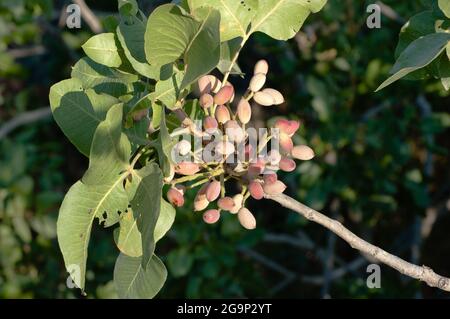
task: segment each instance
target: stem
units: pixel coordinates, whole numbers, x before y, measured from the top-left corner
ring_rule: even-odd
[[[382,249],[362,239],[343,226],[339,221],[330,218],[295,200],[285,194],[271,195],[266,194],[265,198],[272,200],[296,212],[311,221],[319,224],[331,231],[344,240],[353,248],[358,250],[362,253],[368,255],[381,262],[395,269],[405,275],[423,281],[432,287],[436,287],[445,291],[450,292],[450,279],[437,274],[430,268],[426,266],[417,266],[389,253]]]
[[[245,35],[242,40],[240,44],[239,49],[237,50],[230,63],[230,65],[228,69],[225,73],[222,82],[222,87],[225,86],[226,83],[234,65],[235,64],[242,49],[249,37],[250,33],[246,35]]]
[[[198,178],[203,177],[207,175],[207,172],[202,172],[204,173],[196,173],[198,174],[184,176],[180,178],[172,180],[170,183],[174,185],[177,184],[186,182],[195,180]]]

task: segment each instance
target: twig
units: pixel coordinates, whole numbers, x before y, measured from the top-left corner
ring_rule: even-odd
[[[392,20],[397,22],[401,24],[403,24],[406,22],[404,18],[403,18],[391,7],[385,4],[381,1],[377,1],[376,3],[379,7],[380,5],[381,12],[382,14]]]
[[[321,290],[321,294],[322,298],[326,298],[327,299],[331,298],[329,293],[331,285],[332,280],[331,275],[334,267],[335,257],[335,250],[336,236],[332,231],[328,235],[326,252],[326,256],[324,260],[323,279],[324,277],[323,285]],[[331,205],[335,207],[332,209],[333,213],[333,218],[336,214],[336,210],[338,205]],[[338,203],[336,200],[334,203]]]
[[[11,49],[7,51],[9,55],[10,55],[16,59],[24,58],[26,57],[44,54],[46,51],[45,47],[41,45],[37,45],[37,46],[12,49]]]
[[[450,292],[450,279],[437,274],[430,268],[426,266],[418,266],[410,263],[396,256],[391,254],[376,246],[367,242],[356,235],[346,228],[339,222],[330,218],[295,200],[283,194],[277,195],[265,195],[265,198],[270,199],[277,202],[283,206],[296,212],[313,222],[317,223],[325,227],[347,242],[353,248],[358,250],[364,254],[368,254],[377,260],[395,269],[401,273],[410,277],[423,281],[432,287],[436,287],[445,291]]]
[[[92,31],[97,34],[102,32],[103,29],[101,24],[97,17],[87,5],[84,0],[72,0],[75,4],[79,5],[82,17],[86,22]]]
[[[248,248],[241,247],[237,249],[247,256],[252,258],[269,268],[283,275],[284,279],[281,282],[271,289],[271,293],[274,294],[281,290],[293,281],[294,281],[297,276],[295,273],[287,269],[278,263],[274,261],[263,255],[262,255],[255,251]]]
[[[41,108],[23,113],[13,118],[0,127],[0,140],[7,136],[9,133],[18,127],[37,121],[47,118],[51,115],[51,109],[48,107],[43,107]]]
[[[329,280],[334,281],[344,276],[348,273],[357,271],[361,267],[368,261],[363,257],[359,257],[354,260],[341,267],[334,270],[329,274]],[[325,278],[321,275],[316,276],[301,276],[300,279],[303,282],[316,285],[320,285],[324,284]]]

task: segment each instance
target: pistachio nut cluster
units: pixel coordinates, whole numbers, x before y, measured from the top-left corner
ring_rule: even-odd
[[[294,145],[292,138],[301,124],[296,120],[278,119],[271,129],[257,129],[248,126],[252,117],[252,108],[258,105],[265,107],[281,105],[285,101],[283,95],[273,88],[264,88],[269,67],[265,60],[259,60],[254,68],[254,73],[244,95],[234,103],[235,93],[233,85],[227,81],[223,83],[213,75],[202,76],[198,81],[199,103],[204,113],[202,123],[196,123],[188,118],[183,121],[182,137],[172,149],[172,172],[164,181],[171,186],[167,193],[167,198],[172,205],[179,207],[185,204],[185,193],[187,189],[199,188],[194,200],[194,211],[203,211],[203,221],[209,224],[216,223],[223,212],[236,214],[241,225],[247,229],[255,229],[256,219],[246,206],[246,202],[249,197],[259,200],[266,194],[272,195],[283,193],[287,186],[277,178],[277,170],[292,172],[296,167],[296,160],[311,160],[314,156],[313,150],[305,145]],[[235,194],[229,194],[226,185],[229,180],[236,181],[240,190]]]

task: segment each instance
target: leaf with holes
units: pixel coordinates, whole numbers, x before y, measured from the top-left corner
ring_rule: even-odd
[[[190,10],[194,12],[194,16],[197,8],[204,6],[209,6],[218,10],[221,14],[220,33],[221,41],[227,41],[239,37],[243,38],[247,34],[247,30],[255,15],[258,4],[258,0],[189,0],[188,2]],[[203,19],[205,17],[199,16]]]
[[[73,282],[83,291],[85,283],[86,263],[88,251],[87,250],[93,221],[96,217],[105,223],[105,227],[115,224],[119,218],[118,212],[124,212],[128,204],[128,199],[122,184],[124,176],[119,176],[117,180],[107,185],[93,185],[89,186],[84,184],[80,181],[73,185],[66,195],[60,209],[57,224],[57,233],[59,245],[64,258],[66,269],[70,272],[75,271],[72,274]]]
[[[129,208],[127,213],[121,215],[120,223],[120,227],[114,230],[114,239],[117,246],[122,253],[131,257],[138,257],[142,256],[142,238],[137,226],[137,220],[130,208]],[[171,227],[175,218],[175,209],[168,202],[161,198],[161,204],[160,213],[154,229],[154,240],[156,244],[167,232]]]
[[[142,266],[145,268],[152,256],[155,248],[154,231],[159,216],[161,205],[162,188],[163,184],[162,177],[162,173],[158,165],[154,163],[147,165],[144,169],[133,172],[132,178],[135,179],[139,182],[134,196],[130,203],[137,222],[137,226],[142,238]]]

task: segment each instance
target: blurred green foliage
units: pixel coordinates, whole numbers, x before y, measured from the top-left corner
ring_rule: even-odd
[[[288,102],[280,109],[259,109],[260,125],[281,115],[302,120],[302,129],[295,142],[307,142],[317,153],[315,160],[299,165],[297,170],[284,176],[289,194],[328,215],[338,216],[356,233],[410,261],[414,258],[411,246],[417,245],[424,255],[417,262],[430,265],[437,271],[450,276],[450,264],[444,257],[450,253],[449,237],[433,235],[422,239],[415,228],[429,207],[441,207],[449,195],[448,134],[450,97],[438,80],[429,79],[421,82],[400,81],[377,93],[372,93],[386,77],[395,59],[394,54],[402,22],[431,5],[431,1],[383,1],[395,10],[399,19],[390,19],[383,15],[381,29],[368,29],[366,8],[371,1],[330,1],[321,13],[310,18],[295,38],[287,43],[279,42],[262,35],[255,36],[243,51],[240,61],[241,71],[249,73],[259,57],[267,59],[271,67],[268,84],[283,92]],[[183,208],[178,210],[175,225],[157,249],[169,270],[168,281],[158,297],[322,297],[323,287],[306,281],[308,276],[322,276],[323,268],[320,251],[324,251],[329,239],[326,231],[267,201],[251,202],[251,210],[256,213],[258,228],[251,232],[243,230],[232,216],[225,216],[219,224],[211,226],[201,222],[201,216],[192,212],[192,197]],[[79,178],[87,165],[85,158],[74,149],[52,121],[49,119],[19,128],[0,142],[0,298],[80,298],[80,292],[66,288],[66,275],[55,237],[55,223],[60,202],[69,185]],[[80,47],[91,33],[84,22],[81,31],[58,26],[61,10],[68,1],[7,0],[0,3],[0,125],[23,112],[47,105],[48,88],[53,83],[67,77],[71,66],[81,52]],[[332,283],[328,293],[333,297],[369,298],[374,297],[440,297],[439,291],[423,288],[419,283],[405,279],[393,271],[383,268],[382,288],[370,290],[365,285],[367,263]],[[87,290],[89,298],[114,298],[114,290],[110,281],[117,252],[108,230],[97,228],[93,232],[88,265]],[[299,231],[309,236],[315,245],[308,249],[295,247],[294,243],[274,242],[269,235],[281,234],[300,239]],[[339,267],[357,258],[358,254],[338,239],[334,250]],[[116,10],[116,3],[107,1],[86,1],[101,18]],[[267,265],[267,260],[274,262],[296,274],[296,278],[288,284],[277,288],[285,276]],[[450,218],[443,216],[432,232],[441,233],[450,227]],[[38,54],[18,55],[23,48],[44,48]],[[145,13],[162,1],[141,1]],[[249,252],[257,252],[262,259]]]

